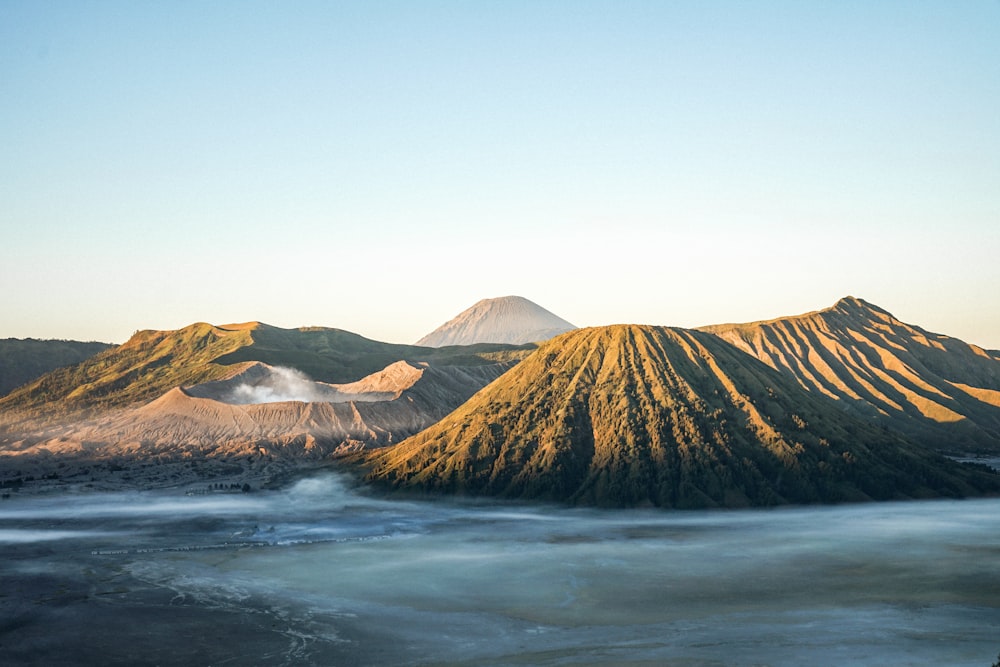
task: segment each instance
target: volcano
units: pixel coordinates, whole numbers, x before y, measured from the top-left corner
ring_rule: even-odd
[[[574,325],[527,299],[519,296],[507,296],[498,298],[483,299],[419,340],[416,345],[438,347],[484,343],[523,344],[544,341],[562,333],[575,329]]]
[[[533,499],[609,506],[724,507],[956,496],[1000,490],[998,476],[958,464],[875,425],[845,413],[833,399],[807,391],[797,381],[711,333],[668,327],[621,325],[572,331],[551,340],[440,422],[391,449],[370,452],[363,461],[370,481],[396,489]]]

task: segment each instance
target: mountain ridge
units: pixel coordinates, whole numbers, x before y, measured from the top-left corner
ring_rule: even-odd
[[[9,338],[0,340],[0,398],[13,390],[59,368],[76,364],[114,346],[108,343],[89,341],[26,339]]]
[[[840,413],[827,399],[810,395],[790,378],[712,334],[695,330],[637,325],[618,325],[575,330],[553,339],[435,425],[389,449],[370,452],[357,459],[370,482],[396,490],[457,493],[616,506],[707,507],[760,505],[960,495],[1000,489],[996,477],[969,471],[921,447],[912,447],[891,433]]]
[[[0,398],[0,428],[13,429],[35,422],[70,421],[91,416],[103,411],[138,405],[152,400],[175,387],[222,381],[254,361],[297,369],[316,380],[341,383],[359,380],[399,360],[423,361],[462,366],[486,365],[522,357],[534,347],[490,344],[442,349],[378,342],[342,329],[315,327],[285,329],[257,322],[218,326],[201,322],[175,330],[141,330],[121,345],[106,350],[76,365],[56,370]]]
[[[318,327],[284,329],[256,321],[217,326],[199,322],[175,331],[140,330],[125,343],[70,367],[56,370],[0,399],[0,458],[3,477],[73,471],[82,478],[91,464],[162,470],[173,478],[207,470],[274,471],[344,452],[366,467],[373,483],[410,491],[468,493],[617,506],[707,507],[969,495],[993,490],[994,479],[930,452],[997,454],[1000,449],[1000,362],[987,350],[901,322],[881,307],[847,296],[828,308],[796,316],[696,329],[626,324],[569,330],[540,345],[483,344],[435,347],[381,343],[341,329]],[[365,448],[385,446],[387,451],[357,454]]]
[[[742,324],[710,325],[698,329],[720,337],[775,369],[790,375],[807,391],[824,394],[855,414],[903,432],[920,443],[950,452],[1000,452],[1000,361],[983,348],[902,322],[885,310],[856,297],[845,297],[829,308],[800,315]]]

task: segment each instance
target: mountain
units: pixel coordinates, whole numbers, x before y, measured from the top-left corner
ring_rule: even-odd
[[[527,299],[516,295],[497,298],[483,299],[419,340],[415,345],[435,347],[489,343],[524,344],[543,341],[570,330],[577,329],[574,325]]]
[[[527,354],[534,346],[486,345],[439,349],[377,342],[343,330],[324,328],[283,329],[256,322],[218,327],[200,322],[175,331],[140,331],[122,345],[104,351],[76,365],[56,370],[0,399],[0,428],[15,430],[37,423],[71,422],[106,411],[147,403],[176,387],[185,387],[228,378],[253,362],[293,368],[323,382],[353,382],[400,360],[429,362],[438,366],[477,366],[517,359]]]
[[[973,345],[902,322],[888,312],[861,299],[846,296],[829,309],[769,321],[704,327],[700,330],[714,334],[792,378],[809,393],[834,398],[843,409],[904,434],[908,439],[951,453],[1000,453],[1000,356]]]
[[[685,329],[625,325],[577,330],[551,340],[437,424],[391,448],[369,452],[360,459],[371,482],[402,490],[478,494],[616,506],[715,507],[947,496],[1000,491],[998,475],[955,463],[841,411],[834,400],[804,390],[793,378],[770,367],[713,334]]]
[[[174,331],[141,331],[123,344],[70,367],[58,369],[0,399],[0,483],[29,477],[131,486],[148,483],[178,483],[196,478],[236,475],[240,480],[266,478],[302,463],[315,462],[332,453],[393,444],[437,421],[534,349],[533,345],[486,344],[442,349],[381,343],[342,330],[322,328],[283,329],[256,322],[223,326],[199,323]]]
[[[145,470],[146,481],[179,474],[171,463],[183,462],[217,468],[221,465],[261,475],[287,469],[289,465],[320,461],[328,455],[393,444],[433,424],[507,369],[506,363],[463,367],[400,361],[355,382],[339,384],[316,382],[297,371],[254,362],[226,379],[185,388],[175,387],[156,399],[139,407],[106,412],[45,437],[25,438],[8,444],[0,457],[7,466],[35,476],[51,474],[55,458],[59,477],[73,477],[97,464],[133,469],[156,463],[164,470]]]
[[[10,339],[0,339],[0,396],[55,369],[75,364],[113,346],[107,343],[64,340]]]

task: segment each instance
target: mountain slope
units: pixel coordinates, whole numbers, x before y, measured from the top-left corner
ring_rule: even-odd
[[[712,333],[795,379],[807,391],[833,398],[855,414],[872,419],[926,445],[950,452],[1000,452],[1000,362],[995,355],[976,346],[901,322],[884,310],[855,297],[846,297],[827,310],[763,322],[706,326],[700,330]]]
[[[485,365],[524,356],[532,346],[518,348],[504,345],[486,345],[442,350],[374,341],[346,331],[322,328],[284,329],[254,322],[240,325],[215,326],[201,322],[175,331],[140,331],[123,345],[107,350],[77,365],[52,372],[0,399],[0,425],[14,430],[27,423],[69,421],[104,411],[147,403],[177,386],[190,386],[228,378],[251,362],[290,367],[304,372],[315,379],[327,382],[350,382],[375,372],[398,360],[430,361],[438,365]]]
[[[525,298],[516,295],[491,299],[483,299],[419,340],[416,345],[435,347],[481,343],[497,343],[520,344],[543,341],[577,327]]]
[[[60,340],[12,339],[0,339],[0,397],[16,388],[58,368],[73,365],[113,346],[107,343]]]
[[[260,388],[276,379],[283,380],[284,371],[255,362],[231,378],[186,388],[176,387],[153,401],[136,408],[110,412],[78,424],[50,439],[20,441],[3,452],[6,457],[43,456],[46,452],[96,461],[133,456],[143,459],[194,457],[240,457],[260,454],[275,458],[297,458],[317,460],[339,449],[352,450],[396,443],[439,420],[506,369],[503,363],[470,367],[437,367],[400,361],[358,382],[339,384],[314,383],[303,378],[296,391],[309,393],[310,402],[290,398],[249,403],[226,400],[239,396],[239,388]]]
[[[494,495],[620,506],[649,504],[666,507],[738,506],[956,495],[1000,489],[997,476],[969,469],[842,414],[828,398],[812,396],[790,379],[715,336],[697,331],[643,326],[615,326],[574,331],[550,341],[442,421],[395,447],[369,453],[364,460],[369,480],[398,489]]]

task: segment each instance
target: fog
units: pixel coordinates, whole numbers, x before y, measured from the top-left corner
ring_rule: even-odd
[[[991,665],[1000,648],[1000,500],[941,501],[744,511],[606,511],[483,502],[383,500],[358,493],[333,473],[301,480],[284,489],[246,494],[123,493],[13,498],[0,503],[0,639],[6,664],[99,663],[104,664],[531,665],[616,664],[683,665]]]

